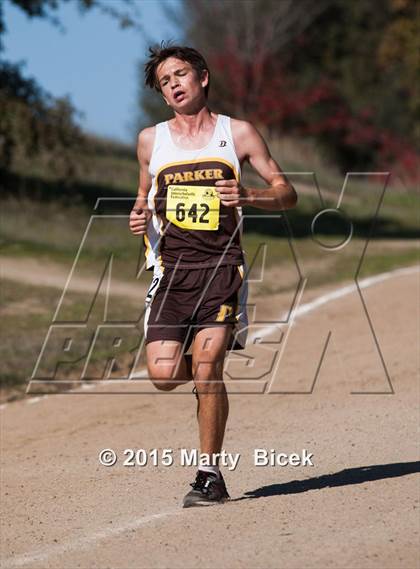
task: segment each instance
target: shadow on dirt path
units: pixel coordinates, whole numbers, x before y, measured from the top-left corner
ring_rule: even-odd
[[[397,477],[420,472],[420,461],[387,464],[357,467],[343,470],[333,474],[325,475],[304,480],[297,480],[285,483],[268,485],[246,492],[241,498],[230,500],[232,502],[250,499],[288,494],[293,494],[305,492],[312,490],[319,490],[328,487],[344,486],[363,483],[378,480]]]

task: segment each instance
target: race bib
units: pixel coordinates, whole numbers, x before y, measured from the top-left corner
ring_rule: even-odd
[[[213,231],[218,229],[219,225],[220,200],[214,187],[208,186],[169,185],[167,189],[166,212],[167,219],[180,228],[191,230],[206,230]]]

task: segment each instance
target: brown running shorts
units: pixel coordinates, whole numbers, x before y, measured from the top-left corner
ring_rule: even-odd
[[[166,267],[153,298],[146,325],[146,344],[154,341],[171,340],[179,341],[184,345],[183,352],[187,351],[195,335],[200,329],[221,325],[234,327],[237,322],[238,300],[238,293],[243,281],[243,267],[235,265],[222,265],[218,267],[210,267],[199,269],[183,269]]]

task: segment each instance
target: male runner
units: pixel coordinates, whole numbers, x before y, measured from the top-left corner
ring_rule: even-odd
[[[220,503],[230,498],[215,455],[221,451],[228,414],[228,399],[223,380],[223,364],[227,349],[241,349],[241,334],[235,334],[239,319],[238,292],[243,289],[244,257],[241,245],[241,205],[248,205],[269,210],[284,210],[294,207],[297,201],[296,193],[272,157],[262,137],[250,123],[214,113],[207,105],[210,75],[208,67],[202,55],[190,47],[163,46],[150,50],[150,57],[145,67],[145,83],[159,91],[174,113],[173,119],[142,130],[139,134],[137,152],[140,167],[138,197],[130,217],[130,227],[133,235],[144,235],[147,268],[155,271],[146,301],[147,308],[145,323],[147,362],[150,378],[158,389],[169,391],[181,383],[193,380],[197,396],[200,450],[214,459],[210,465],[200,466],[191,490],[184,498],[183,507]],[[247,160],[270,187],[263,189],[244,188],[240,181],[241,165]],[[192,358],[184,355],[192,345]],[[235,77],[225,77],[229,81],[235,81]]]

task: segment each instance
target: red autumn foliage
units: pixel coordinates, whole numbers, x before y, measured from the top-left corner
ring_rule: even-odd
[[[337,159],[341,161],[341,166],[348,171],[364,169],[396,172],[407,181],[418,181],[420,177],[416,152],[412,146],[390,131],[376,126],[374,119],[374,112],[372,108],[364,108],[355,113],[341,95],[337,86],[332,79],[321,76],[315,83],[305,87],[300,86],[284,65],[273,58],[256,53],[251,62],[245,59],[236,45],[231,40],[224,48],[209,58],[209,63],[214,75],[222,79],[227,110],[233,114],[241,114],[257,124],[263,125],[281,134],[286,132],[312,137],[335,148]]]

